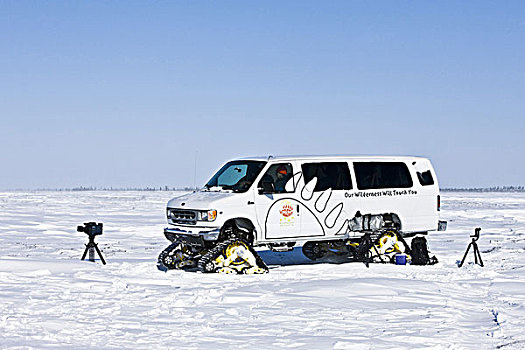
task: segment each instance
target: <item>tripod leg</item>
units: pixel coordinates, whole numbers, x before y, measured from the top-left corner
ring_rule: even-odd
[[[370,252],[367,252],[365,256],[364,262],[366,267],[369,268],[369,264],[371,259],[370,254]]]
[[[89,248],[88,244],[87,246],[86,244],[86,248],[81,259],[81,260],[85,260],[85,258],[88,252]]]
[[[481,258],[481,256],[479,250],[478,251],[480,263],[480,266],[483,267],[484,267],[484,264]]]
[[[400,241],[403,243],[405,249],[405,253],[407,253],[411,255],[411,248],[410,248],[405,240],[397,230],[395,232],[398,239]]]
[[[478,264],[478,256],[477,252],[478,248],[476,243],[474,242],[472,243],[473,247],[473,251],[475,259],[475,264]]]
[[[484,266],[479,249],[479,248],[476,243],[474,250],[474,253],[476,257],[476,263],[478,263],[477,261],[479,257],[479,264],[481,267],[485,267]]]
[[[471,243],[469,243],[468,247],[465,253],[463,258],[458,266],[458,268],[462,267],[470,249],[472,245],[472,241]]]
[[[106,265],[106,263],[102,255],[100,250],[99,249],[97,244],[94,245],[94,246],[103,264]]]
[[[359,260],[359,261],[364,262],[366,267],[368,268],[369,266],[370,254],[369,250],[371,242],[371,241],[370,237],[368,233],[366,233],[361,237],[360,241],[356,254]]]
[[[375,252],[379,258],[381,262],[381,263],[385,263],[385,262],[381,256],[381,255],[377,249],[378,248],[374,245],[372,245],[373,248]]]
[[[374,261],[373,260],[372,255],[370,251],[370,248],[373,244],[370,235],[367,235],[366,238],[366,243],[365,250],[366,248],[365,257],[365,265],[368,269],[369,268],[369,264]]]

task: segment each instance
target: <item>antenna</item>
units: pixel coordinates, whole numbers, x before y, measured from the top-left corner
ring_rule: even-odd
[[[267,160],[269,161],[272,157],[273,158],[275,157],[273,155],[269,155]]]
[[[195,190],[196,186],[196,182],[197,166],[197,159],[198,151],[195,151],[195,155],[194,170],[194,178],[193,187]]]

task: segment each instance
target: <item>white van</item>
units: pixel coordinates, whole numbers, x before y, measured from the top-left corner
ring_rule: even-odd
[[[342,240],[362,236],[363,232],[353,231],[351,223],[354,217],[367,214],[388,214],[390,218],[394,215],[398,231],[405,236],[438,230],[440,205],[439,188],[435,172],[429,160],[421,157],[393,156],[270,156],[237,159],[227,162],[208,182],[203,189],[169,200],[167,207],[167,216],[170,226],[163,232],[170,241],[185,242],[188,246],[209,248],[224,240],[234,237],[241,238],[252,246],[266,245],[275,250],[292,247],[298,242]]]

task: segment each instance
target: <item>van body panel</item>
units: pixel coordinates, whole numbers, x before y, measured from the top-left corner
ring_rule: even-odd
[[[437,207],[437,198],[439,190],[436,174],[429,160],[425,158],[400,156],[386,157],[368,156],[284,156],[280,157],[252,157],[235,160],[258,161],[267,162],[246,192],[240,193],[223,190],[203,190],[172,199],[168,203],[168,210],[188,209],[197,211],[217,210],[217,218],[211,222],[198,222],[192,227],[221,228],[226,221],[236,218],[245,218],[251,221],[255,228],[255,245],[302,240],[325,240],[361,236],[361,232],[350,232],[348,222],[357,214],[372,214],[395,213],[401,219],[401,233],[422,232],[437,230],[439,218]],[[379,187],[389,182],[388,176],[395,178],[405,176],[404,183],[401,188],[373,188],[377,182]],[[360,179],[356,178],[356,164],[364,164],[369,176],[377,168],[377,178],[373,181],[360,173]],[[168,222],[178,228],[188,229],[189,225],[172,222],[168,217]],[[397,168],[405,169],[402,174],[395,173]],[[286,186],[282,186],[283,174],[286,178]],[[366,189],[359,189],[359,186],[366,182]],[[307,170],[308,174],[304,174],[302,170]],[[406,183],[412,182],[410,188]]]

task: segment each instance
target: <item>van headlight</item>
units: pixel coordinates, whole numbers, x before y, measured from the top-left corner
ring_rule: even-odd
[[[200,211],[198,220],[201,221],[213,221],[215,220],[217,215],[217,211],[215,210],[209,210],[207,211]]]

